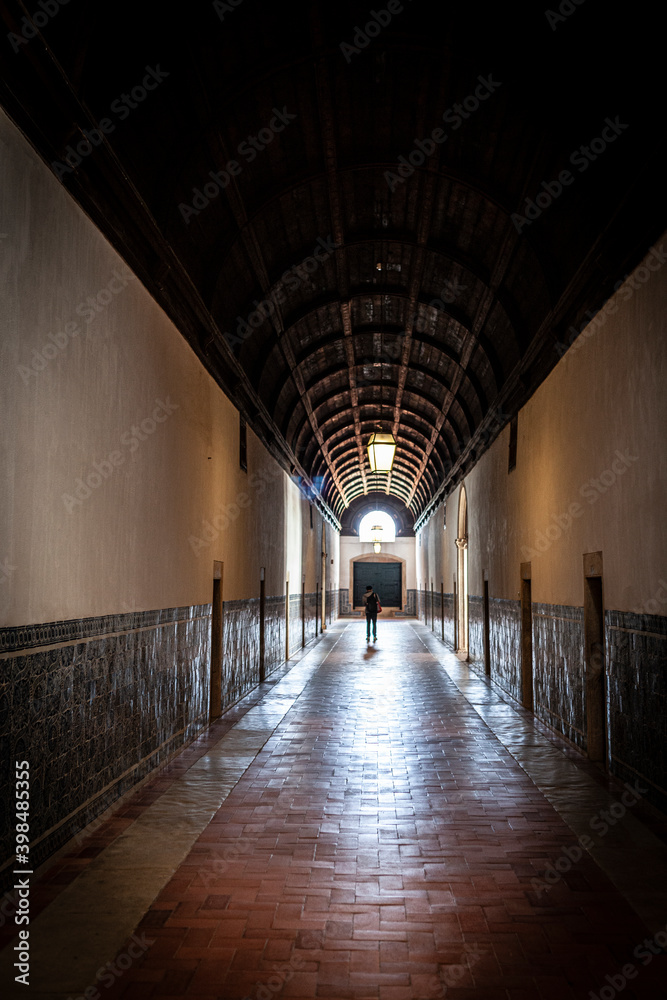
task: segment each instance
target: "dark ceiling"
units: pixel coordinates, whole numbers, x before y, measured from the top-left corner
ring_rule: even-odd
[[[667,225],[664,185],[661,9],[641,2],[618,13],[600,0],[561,3],[551,14],[541,5],[382,3],[269,3],[252,0],[131,5],[36,2],[2,4],[7,40],[2,47],[0,101],[73,195],[132,267],[268,447],[328,514],[339,521],[354,499],[379,488],[410,508],[406,526],[427,516],[555,365],[572,326],[578,330]],[[364,446],[381,418],[398,442],[393,472],[380,480],[370,476]],[[68,147],[83,143],[80,162],[66,161]],[[42,11],[39,30],[22,19]],[[87,147],[84,130],[102,141]]]

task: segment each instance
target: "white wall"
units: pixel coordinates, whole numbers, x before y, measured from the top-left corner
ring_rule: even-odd
[[[508,474],[508,426],[465,479],[468,500],[470,594],[481,594],[483,575],[487,572],[491,596],[517,599],[521,562],[531,562],[533,602],[581,606],[583,599],[583,553],[602,550],[605,606],[619,611],[656,610],[656,594],[667,593],[667,533],[664,520],[667,507],[667,391],[667,274],[659,240],[651,253],[590,324],[519,413],[516,469]],[[447,529],[442,530],[442,508],[437,511],[422,531],[421,546],[417,546],[418,579],[428,587],[431,575],[450,592],[455,565],[459,488],[447,500]]]
[[[204,369],[182,336],[9,120],[0,113],[2,253],[0,265],[4,307],[0,313],[0,368],[3,383],[0,506],[0,623],[16,625],[206,603],[211,600],[214,559],[224,562],[224,600],[241,599],[258,595],[260,567],[266,567],[267,594],[283,594],[287,572],[301,584],[301,556],[311,590],[320,571],[321,518],[315,513],[313,530],[309,526],[309,505],[292,481],[248,429],[248,474],[239,469],[239,413]],[[327,573],[337,580],[338,562]]]
[[[353,574],[352,565],[355,560],[361,557],[371,561],[383,561],[387,559],[392,560],[397,558],[403,561],[404,568],[403,575],[403,598],[404,604],[406,599],[406,590],[416,588],[415,538],[399,538],[390,543],[382,542],[382,553],[378,556],[374,555],[372,543],[361,543],[357,537],[347,536],[340,536],[340,588],[349,590],[352,594],[353,584]]]

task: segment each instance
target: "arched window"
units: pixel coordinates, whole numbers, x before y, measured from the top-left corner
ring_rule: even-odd
[[[396,533],[396,525],[394,520],[391,515],[384,511],[377,510],[367,513],[361,520],[359,527],[359,537],[361,542],[369,542],[377,540],[373,536],[372,528],[379,527],[382,529],[380,539],[383,542],[391,542],[395,541]]]

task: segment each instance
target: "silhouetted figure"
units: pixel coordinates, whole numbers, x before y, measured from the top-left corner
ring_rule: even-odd
[[[366,593],[362,596],[365,604],[367,629],[367,642],[371,640],[371,625],[372,623],[373,641],[377,641],[377,617],[380,604],[379,596],[373,590],[372,585],[366,586]]]

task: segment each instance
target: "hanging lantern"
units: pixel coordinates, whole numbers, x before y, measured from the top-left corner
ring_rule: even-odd
[[[376,554],[381,552],[381,547],[382,533],[383,529],[381,525],[374,525],[371,529],[371,540],[373,543],[373,549]]]
[[[390,472],[392,468],[396,446],[395,440],[392,433],[374,432],[371,436],[367,447],[368,455],[371,471],[376,472]]]
[[[392,433],[382,433],[383,399],[384,365],[381,361],[380,366],[380,419],[377,432],[372,433],[367,448],[371,472],[390,473],[392,468],[396,447],[396,443]],[[380,357],[384,360],[384,301],[385,297],[384,289],[380,299]],[[382,270],[381,261],[377,269]]]

